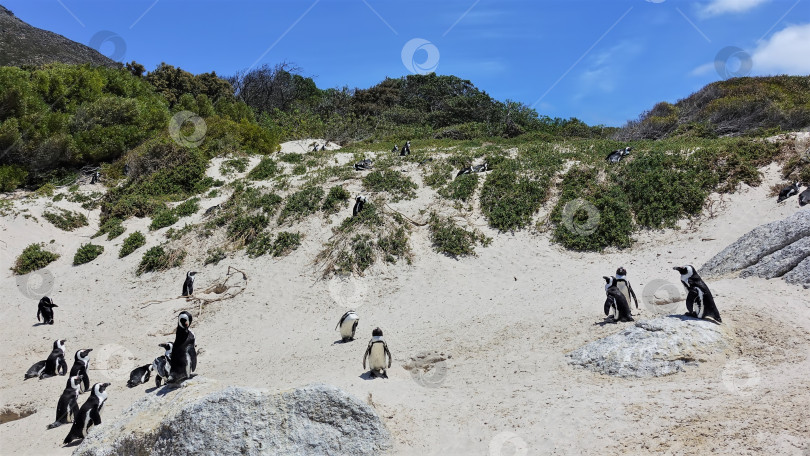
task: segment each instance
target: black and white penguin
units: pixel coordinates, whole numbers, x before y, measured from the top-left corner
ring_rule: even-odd
[[[362,210],[364,206],[367,201],[366,197],[362,195],[358,195],[355,200],[355,204],[353,208],[353,213],[352,217],[356,217]]]
[[[95,171],[92,175],[90,184],[95,184],[99,182],[100,180],[100,173],[97,171]]]
[[[54,313],[53,308],[58,307],[49,297],[45,296],[39,301],[38,305],[37,320],[42,322],[45,324],[54,325]],[[41,321],[40,316],[43,316]]]
[[[798,198],[800,206],[804,206],[808,204],[810,204],[810,188],[807,188],[800,194]]]
[[[339,321],[335,329],[340,328],[340,332],[343,342],[351,341],[354,340],[355,333],[359,322],[359,316],[352,310],[345,312]]]
[[[488,165],[486,162],[480,165],[473,166],[471,170],[473,173],[477,173],[484,172],[489,170]]]
[[[362,160],[359,162],[355,163],[354,167],[356,171],[366,170],[374,168],[373,167],[373,162],[372,160],[367,158],[367,159]]]
[[[46,429],[52,429],[68,423],[74,420],[79,410],[78,401],[80,384],[82,380],[81,376],[72,376],[68,378],[66,386],[58,402],[56,413],[56,421],[48,425]]]
[[[403,156],[409,155],[411,153],[410,146],[410,141],[406,141],[406,142],[401,151],[400,155]]]
[[[167,382],[174,383],[179,383],[186,379],[191,377],[191,373],[196,370],[197,359],[195,345],[195,337],[190,328],[192,321],[192,317],[189,312],[184,311],[179,314],[175,340],[173,344],[170,363],[171,367]]]
[[[718,322],[722,322],[719,312],[714,301],[712,293],[692,265],[672,268],[681,274],[680,280],[687,290],[688,294],[686,299],[687,315],[701,319],[707,317],[711,317]]]
[[[172,353],[173,343],[170,342],[158,345],[165,349],[165,355],[155,358],[152,364],[155,375],[156,386],[159,388],[164,380],[168,379],[171,368],[170,361]]]
[[[619,267],[616,272],[615,278],[616,280],[616,285],[620,292],[624,295],[626,300],[630,304],[631,300],[635,302],[636,309],[638,309],[638,303],[637,298],[629,282],[626,278],[627,272],[624,267]]]
[[[90,353],[93,349],[83,349],[76,352],[74,358],[74,363],[71,368],[69,376],[75,376],[79,375],[82,376],[83,380],[79,393],[83,393],[89,390],[90,382],[88,373],[89,367]]]
[[[789,198],[795,195],[799,194],[799,187],[801,187],[801,182],[796,182],[789,186],[782,189],[779,194],[777,201],[778,204]]]
[[[624,322],[635,321],[632,317],[629,305],[625,297],[616,285],[616,277],[611,277],[603,276],[606,282],[605,288],[607,297],[604,306],[604,313],[615,322]]]
[[[193,294],[193,288],[195,276],[198,273],[193,271],[188,271],[183,285],[182,292],[182,296],[189,296]]]
[[[318,144],[316,143],[314,143],[313,152],[317,152],[319,149]]]
[[[366,369],[366,359],[369,358],[369,367],[372,375],[387,378],[386,367],[386,355],[388,359],[387,368],[390,368],[392,363],[392,357],[386,343],[383,338],[383,332],[379,327],[372,330],[372,337],[365,352],[363,360],[363,368]]]
[[[41,379],[53,376],[67,374],[67,364],[65,360],[65,340],[54,340],[52,351],[46,360],[40,361],[29,368],[25,375],[25,379],[36,377]]]
[[[617,163],[625,156],[629,155],[633,147],[627,147],[625,148],[616,150],[610,153],[605,159],[610,163]]]
[[[398,146],[395,144],[392,150],[393,153],[397,153],[399,150]]]
[[[129,164],[125,164],[123,170],[123,172],[124,176],[128,176],[130,169],[130,168]]]
[[[62,443],[67,444],[76,439],[84,439],[92,426],[101,424],[101,412],[107,397],[106,388],[111,385],[108,383],[96,383],[93,386],[91,395],[81,407],[74,417],[73,424],[69,433]]]
[[[321,146],[320,151],[325,151],[326,149],[326,145],[328,142],[326,143],[325,144]]]
[[[148,364],[132,370],[128,381],[126,385],[130,388],[137,386],[137,385],[146,383],[150,379],[151,373],[154,369],[154,364]]]
[[[473,165],[469,164],[468,165],[462,168],[456,175],[456,177],[458,177],[464,174],[469,174],[473,172],[472,170],[472,166]]]

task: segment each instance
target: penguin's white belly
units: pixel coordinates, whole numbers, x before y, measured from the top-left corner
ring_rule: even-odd
[[[375,370],[386,369],[385,354],[384,345],[381,343],[375,343],[372,347],[369,357],[370,363],[370,369]]]
[[[631,297],[629,291],[625,283],[623,282],[618,282],[616,286],[619,290],[624,296],[629,305]]]
[[[347,317],[343,322],[340,328],[340,333],[343,338],[353,337],[352,333],[352,329],[354,324],[359,318]]]

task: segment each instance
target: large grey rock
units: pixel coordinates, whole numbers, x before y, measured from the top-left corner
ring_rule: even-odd
[[[806,288],[810,288],[810,257],[807,257],[782,278],[789,283],[802,285]]]
[[[707,360],[708,355],[721,352],[727,347],[724,337],[725,327],[707,320],[700,320],[682,316],[674,315],[639,321],[618,333],[592,342],[568,354],[570,363],[599,373],[622,377],[655,377],[673,374],[684,370],[685,365]]]
[[[701,275],[705,277],[719,276],[738,271],[753,265],[766,256],[810,235],[810,210],[804,210],[798,211],[786,219],[759,226],[743,236],[716,255],[700,268]]]
[[[137,401],[117,419],[93,429],[73,454],[82,456],[207,454],[216,455],[378,455],[391,448],[390,435],[372,407],[332,386],[312,385],[276,394],[270,394],[261,390],[233,387],[221,389],[211,380],[196,378],[186,382],[183,387],[172,390],[164,388]]]
[[[754,276],[769,279],[782,276],[794,269],[799,263],[810,255],[810,236],[801,239],[762,258],[756,263],[740,272],[740,277],[744,278]]]

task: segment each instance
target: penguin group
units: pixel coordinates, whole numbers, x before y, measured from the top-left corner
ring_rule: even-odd
[[[781,203],[791,197],[795,195],[799,195],[799,205],[804,206],[810,202],[810,188],[805,189],[804,191],[800,193],[801,182],[796,182],[786,187],[781,190],[779,194],[777,199],[777,203]]]
[[[378,326],[372,332],[372,336],[368,343],[362,362],[364,370],[368,366],[371,377],[376,377],[387,379],[387,369],[391,367],[392,363],[392,356],[386,342],[383,337],[383,332]],[[359,317],[354,310],[349,310],[342,315],[334,330],[340,330],[341,340],[343,344],[354,340],[359,321]]]
[[[373,169],[373,161],[370,159],[366,158],[366,159],[360,161],[354,164],[354,169],[357,171]]]
[[[618,163],[621,159],[630,154],[632,147],[627,146],[624,149],[620,149],[610,152],[606,158],[607,163]]]
[[[458,177],[465,174],[478,173],[489,171],[489,167],[488,163],[484,162],[483,164],[472,166],[474,165],[470,164],[462,168],[455,176]]]

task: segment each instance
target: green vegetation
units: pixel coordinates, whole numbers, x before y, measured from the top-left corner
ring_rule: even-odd
[[[31,244],[27,246],[16,260],[14,267],[11,268],[16,274],[21,275],[43,268],[60,257],[59,255],[43,249],[41,244]]]
[[[160,271],[180,266],[186,254],[185,250],[181,249],[164,249],[163,246],[156,246],[151,248],[144,254],[137,270],[135,274],[140,275],[146,272]]]
[[[89,225],[85,215],[72,211],[66,210],[58,207],[59,213],[47,211],[43,212],[43,217],[57,227],[65,231],[72,231],[75,229]]]
[[[275,257],[284,256],[295,250],[300,246],[302,235],[299,233],[279,232],[274,241],[272,233],[263,232],[252,241],[246,248],[246,252],[252,259],[268,253]]]
[[[173,209],[174,213],[179,217],[187,217],[192,215],[199,211],[200,206],[199,205],[200,200],[198,197],[194,197],[180,204]]]
[[[119,259],[127,256],[139,248],[146,244],[146,239],[144,235],[139,231],[135,231],[126,238],[123,243],[119,254]]]
[[[235,173],[242,173],[246,171],[249,161],[247,157],[239,157],[235,158],[229,159],[223,162],[220,167],[220,172],[224,175],[229,175]]]
[[[454,257],[460,256],[475,255],[475,246],[477,242],[486,247],[492,240],[479,233],[469,231],[458,226],[452,219],[439,216],[435,212],[430,215],[429,226],[433,247],[440,253]]]
[[[478,185],[479,178],[477,174],[465,174],[455,178],[450,184],[438,191],[440,195],[450,199],[466,202],[470,200]]]
[[[383,171],[374,171],[366,175],[363,179],[363,184],[367,191],[374,192],[387,192],[391,197],[392,201],[398,201],[404,199],[413,199],[416,195],[415,191],[419,186],[408,177],[399,172],[392,170],[385,170]]]
[[[227,234],[229,240],[240,246],[252,243],[269,224],[269,219],[264,215],[259,214],[257,215],[242,215],[235,218],[228,227]]]
[[[207,251],[207,256],[204,262],[204,265],[212,264],[217,265],[220,261],[224,260],[227,256],[225,252],[222,248],[212,248]]]
[[[269,157],[265,157],[247,174],[247,178],[251,180],[266,180],[277,176],[281,171],[276,161]]]
[[[325,192],[321,187],[307,187],[288,196],[286,203],[279,215],[278,223],[280,225],[289,219],[293,219],[294,223],[318,211]]]
[[[103,253],[104,247],[99,245],[95,245],[91,243],[81,245],[74,256],[73,265],[76,266],[87,263],[93,260]]]
[[[95,238],[100,236],[106,233],[108,235],[107,239],[111,240],[119,236],[124,233],[126,229],[122,226],[122,220],[118,218],[109,218],[103,223],[101,225],[99,229],[91,238]]]
[[[350,193],[342,186],[334,186],[329,190],[323,203],[322,208],[325,214],[333,214],[339,212],[340,209],[346,207],[346,203],[351,197]]]
[[[24,169],[18,166],[12,165],[0,165],[0,192],[10,192],[14,190],[24,183],[29,173]],[[3,126],[0,124],[0,143],[2,140],[2,132]]]
[[[157,230],[162,228],[170,226],[177,222],[179,218],[172,209],[164,208],[154,213],[152,217],[152,221],[149,227],[151,231]]]

